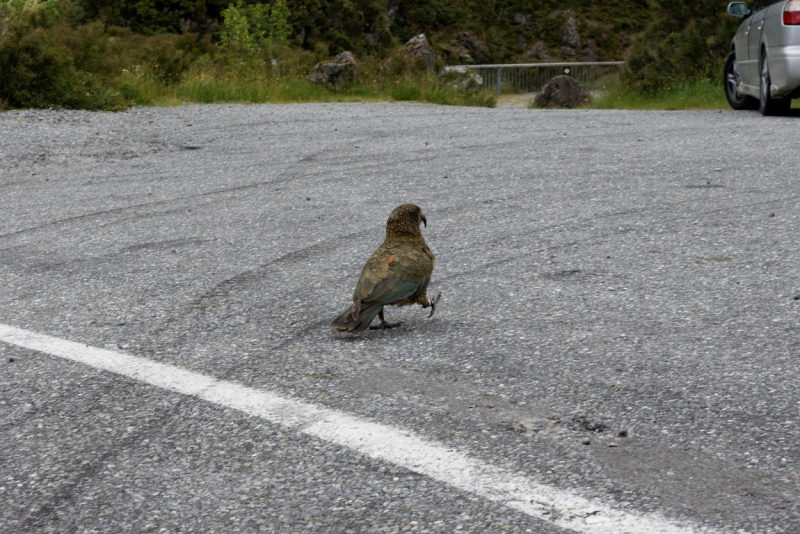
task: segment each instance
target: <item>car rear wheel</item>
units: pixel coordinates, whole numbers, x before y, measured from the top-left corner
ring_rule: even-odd
[[[761,58],[760,79],[760,87],[759,110],[761,114],[766,116],[771,115],[782,115],[787,113],[791,106],[791,98],[777,99],[771,97],[769,87],[770,89],[771,82],[766,54],[762,54]]]
[[[759,105],[759,101],[753,97],[745,95],[740,97],[737,93],[737,89],[740,79],[735,54],[733,50],[728,56],[725,63],[723,75],[723,80],[726,98],[730,106],[736,110],[749,110],[758,109]]]

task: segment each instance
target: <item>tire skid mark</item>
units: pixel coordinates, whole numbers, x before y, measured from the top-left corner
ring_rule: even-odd
[[[0,235],[0,239],[12,237],[28,233],[51,228],[55,226],[65,226],[74,222],[92,221],[108,215],[121,214],[138,209],[169,205],[174,203],[239,191],[254,189],[274,184],[275,181],[253,183],[180,197],[148,202],[125,206],[64,218]],[[181,209],[148,213],[113,221],[113,224],[149,217],[159,216],[184,211]]]
[[[368,228],[360,231],[338,236],[295,250],[289,251],[254,268],[243,271],[220,281],[183,306],[181,309],[167,317],[160,325],[148,334],[142,346],[146,354],[158,353],[157,347],[164,343],[164,337],[171,334],[180,338],[185,328],[175,328],[188,322],[202,322],[205,317],[226,304],[233,293],[243,290],[250,285],[268,281],[273,285],[279,284],[282,273],[286,266],[302,262],[307,262],[316,257],[322,257],[352,242],[352,240],[374,234],[374,228]],[[287,338],[278,343],[278,348],[300,338],[306,333],[320,326],[324,325],[328,322],[321,320],[310,324],[305,323],[291,332]]]
[[[62,518],[59,511],[68,505],[78,502],[85,488],[91,488],[94,478],[106,476],[102,471],[116,458],[148,439],[152,442],[160,442],[160,438],[170,436],[175,423],[164,423],[170,418],[153,416],[143,424],[137,424],[136,430],[128,433],[122,438],[109,443],[106,448],[98,457],[77,470],[65,470],[64,474],[70,473],[69,477],[35,508],[30,510],[19,524],[27,531],[40,530]],[[103,391],[93,394],[91,399],[99,399],[110,396],[119,395],[119,380],[109,380]],[[160,408],[165,411],[175,411],[183,406],[192,406],[192,399],[178,396],[167,408]],[[133,388],[143,387],[130,379],[122,379]],[[93,403],[87,402],[87,407]],[[86,389],[82,392],[85,396]]]
[[[0,249],[0,252],[20,250],[21,254],[4,254],[0,259],[0,265],[5,265],[40,273],[46,272],[65,267],[72,267],[89,264],[94,265],[106,260],[110,260],[128,254],[144,251],[177,249],[181,247],[205,244],[211,240],[192,236],[187,236],[176,239],[138,243],[116,250],[110,251],[105,254],[71,258],[63,260],[55,260],[50,255],[43,257],[42,254],[24,253],[25,244],[20,244]]]

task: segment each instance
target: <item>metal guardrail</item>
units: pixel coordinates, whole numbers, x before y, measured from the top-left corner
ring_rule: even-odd
[[[603,77],[618,71],[625,62],[621,61],[606,61],[604,62],[562,62],[518,64],[461,65],[444,67],[444,72],[461,72],[478,71],[482,79],[482,86],[486,89],[494,89],[498,95],[502,93],[504,89],[508,92],[522,92],[527,93],[538,92],[544,84],[554,77],[565,73],[565,69],[569,69],[568,74],[575,79],[582,85],[590,89],[600,81]]]

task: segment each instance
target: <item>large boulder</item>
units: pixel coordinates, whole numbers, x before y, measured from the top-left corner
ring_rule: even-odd
[[[589,102],[591,98],[589,92],[574,79],[567,75],[561,75],[555,77],[545,84],[537,94],[534,99],[534,106],[541,108],[576,108]]]
[[[426,64],[428,68],[432,68],[435,60],[434,54],[424,33],[416,36],[409,40],[405,45],[405,51],[407,56],[413,61],[422,61]]]
[[[344,51],[330,60],[317,63],[311,70],[308,76],[309,81],[330,86],[343,86],[356,80],[358,69],[356,60],[353,54],[348,51]]]

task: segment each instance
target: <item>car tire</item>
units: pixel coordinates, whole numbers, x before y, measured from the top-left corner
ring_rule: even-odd
[[[737,67],[735,53],[733,50],[727,57],[723,71],[723,82],[726,98],[730,106],[735,110],[753,110],[759,108],[759,100],[748,95],[739,96],[736,91],[740,78]]]
[[[771,97],[769,89],[771,82],[766,54],[762,52],[760,66],[759,95],[760,93],[759,104],[759,110],[762,115],[767,116],[783,115],[787,113],[791,106],[791,98],[777,99]]]

